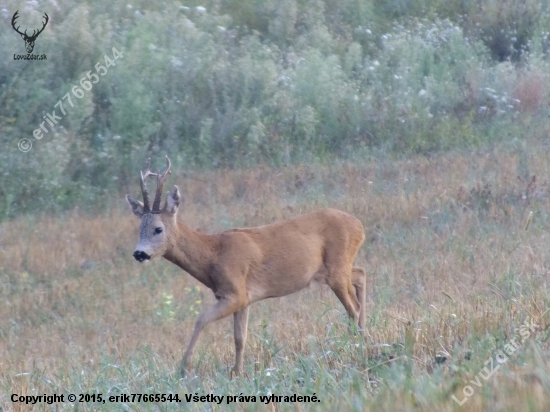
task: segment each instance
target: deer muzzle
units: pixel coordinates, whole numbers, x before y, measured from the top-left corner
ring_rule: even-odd
[[[133,254],[134,257],[137,261],[142,262],[147,261],[151,259],[151,256],[144,252],[145,251],[136,250]]]

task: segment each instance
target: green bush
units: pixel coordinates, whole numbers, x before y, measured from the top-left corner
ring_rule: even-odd
[[[4,178],[0,187],[0,216],[11,216],[17,211],[54,210],[79,204],[98,205],[104,190],[117,190],[133,181],[145,158],[170,153],[176,164],[188,167],[231,167],[325,160],[372,148],[423,153],[486,143],[501,138],[521,116],[532,125],[542,124],[547,102],[548,2],[428,0],[414,2],[303,0],[267,1],[210,0],[160,4],[120,1],[75,2],[66,0],[39,10],[31,3],[21,9],[19,22],[28,28],[40,24],[43,11],[50,14],[50,23],[37,40],[35,53],[47,53],[48,61],[12,61],[10,56],[24,52],[22,40],[8,25],[19,4],[9,0],[1,17],[8,29],[0,31],[0,63],[0,172]],[[98,82],[69,108],[64,98],[99,63],[105,65],[104,56],[113,57],[113,46],[124,53]],[[48,113],[52,113],[61,99],[68,112],[40,141],[31,135]],[[34,146],[28,154],[17,150],[17,141],[28,137]],[[41,203],[29,201],[38,193]]]

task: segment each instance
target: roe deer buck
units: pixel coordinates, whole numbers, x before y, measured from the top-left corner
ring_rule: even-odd
[[[214,292],[217,303],[203,312],[196,322],[193,334],[181,364],[182,376],[190,366],[190,361],[200,333],[207,324],[234,314],[234,336],[236,351],[234,373],[239,375],[243,367],[243,355],[247,332],[249,305],[263,299],[283,296],[302,290],[313,281],[329,285],[344,306],[350,317],[363,330],[365,326],[366,271],[362,268],[352,266],[359,248],[364,240],[364,230],[360,221],[347,213],[333,209],[324,209],[260,227],[227,230],[221,233],[210,235],[197,232],[178,221],[176,215],[180,201],[179,188],[175,186],[169,191],[164,207],[160,209],[164,180],[170,171],[171,161],[167,158],[167,167],[164,173],[150,173],[150,158],[146,171],[141,173],[142,203],[127,195],[127,200],[136,216],[141,218],[140,239],[133,256],[141,263],[161,256],[180,267]],[[157,176],[157,189],[151,210],[145,181],[148,176]]]

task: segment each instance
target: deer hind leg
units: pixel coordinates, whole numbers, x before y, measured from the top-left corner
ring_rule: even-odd
[[[185,376],[186,370],[190,369],[190,361],[199,336],[204,327],[212,322],[226,317],[244,307],[246,304],[245,300],[232,296],[228,297],[225,297],[221,299],[213,306],[209,308],[200,315],[196,322],[193,334],[191,340],[183,358],[180,371],[182,376]]]
[[[352,270],[352,283],[355,288],[356,296],[360,303],[359,320],[358,325],[360,330],[364,330],[366,322],[366,282],[367,282],[365,269],[358,267],[354,267]]]
[[[330,287],[341,302],[348,313],[352,322],[357,323],[359,316],[361,306],[349,277],[349,275],[345,276],[335,274],[328,282]]]
[[[242,371],[243,367],[243,355],[247,337],[247,331],[249,311],[249,306],[248,306],[239,310],[234,313],[234,336],[236,352],[235,367],[234,365],[233,371],[236,375],[240,375]]]
[[[357,324],[361,307],[360,302],[357,297],[356,292],[352,283],[352,265],[345,259],[346,251],[341,245],[327,245],[324,260],[325,266],[328,272],[325,280],[341,302],[348,313],[353,323]]]

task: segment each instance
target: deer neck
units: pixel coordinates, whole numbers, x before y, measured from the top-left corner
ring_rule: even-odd
[[[170,246],[163,257],[180,267],[206,286],[211,288],[210,271],[214,262],[216,253],[217,236],[204,234],[191,229],[177,221],[177,229]]]

